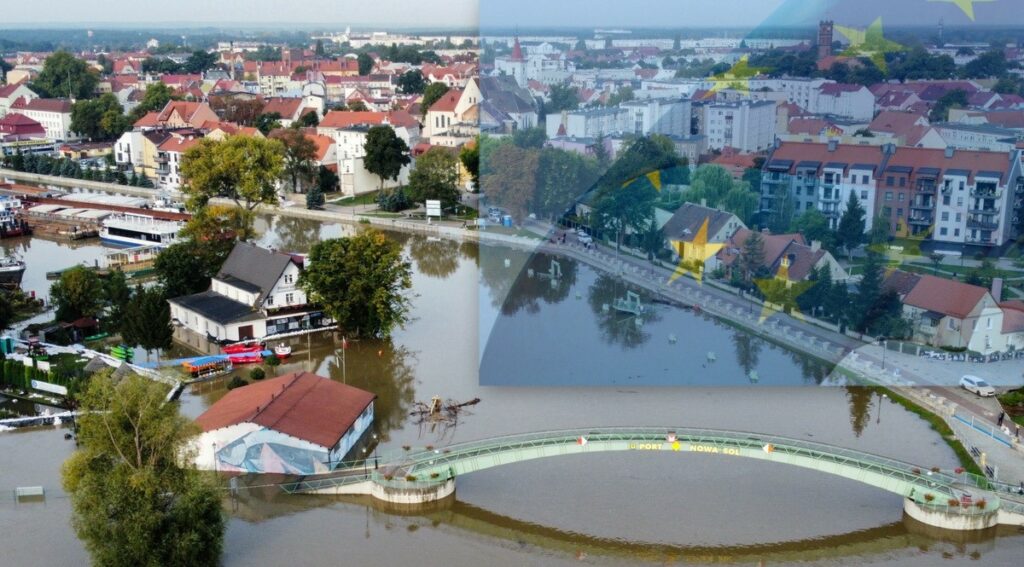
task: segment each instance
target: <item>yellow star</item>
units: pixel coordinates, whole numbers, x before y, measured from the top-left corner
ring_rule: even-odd
[[[930,2],[952,3],[959,7],[971,21],[975,21],[974,7],[974,3],[989,3],[997,1],[995,0],[927,0]]]
[[[748,63],[750,56],[744,55],[726,72],[709,77],[714,84],[702,98],[708,98],[718,91],[727,88],[732,88],[744,93],[749,94],[749,83],[750,79],[759,75],[768,69],[760,68],[750,67]]]
[[[673,442],[671,446],[673,451],[680,451],[681,449],[681,445],[679,441],[678,440]]]
[[[838,25],[834,26],[836,30],[848,39],[851,45],[841,54],[852,57],[866,57],[872,60],[878,68],[884,71],[886,67],[885,54],[902,51],[906,49],[901,45],[887,39],[883,36],[882,20],[880,16],[864,30]]]
[[[934,231],[936,225],[932,224],[923,231],[915,235],[906,237],[906,241],[911,241],[912,245],[910,250],[906,249],[906,244],[903,249],[892,247],[886,243],[871,244],[866,247],[869,251],[882,255],[885,259],[885,264],[890,268],[898,268],[903,262],[907,258],[921,255],[919,246],[913,241],[923,241],[929,239]]]
[[[704,263],[724,247],[724,243],[707,242],[709,218],[705,218],[699,230],[691,242],[672,240],[671,244],[680,258],[679,263],[669,279],[669,284],[688,272],[692,273],[696,281],[701,282]]]
[[[815,281],[790,281],[789,276],[789,270],[788,263],[782,262],[779,267],[775,276],[771,278],[755,279],[754,281],[764,297],[765,301],[758,323],[762,323],[775,312],[788,308],[792,317],[802,321],[805,319],[799,309],[796,299],[814,285]],[[771,307],[772,304],[780,306],[780,308]]]

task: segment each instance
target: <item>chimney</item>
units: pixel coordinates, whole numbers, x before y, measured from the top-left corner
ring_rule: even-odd
[[[705,207],[707,206],[707,203],[706,198],[701,198],[700,201],[700,206]]]
[[[819,240],[812,240],[810,244],[810,247],[812,252],[816,252],[820,250],[821,248],[821,241]]]
[[[949,159],[953,157],[955,152],[955,148],[951,146],[947,146],[944,151],[945,158]]]
[[[1001,299],[1003,283],[1003,278],[997,277],[992,279],[991,289],[991,293],[995,301],[998,303]]]
[[[828,152],[835,152],[837,149],[838,145],[838,141],[834,139],[830,139],[828,142]]]

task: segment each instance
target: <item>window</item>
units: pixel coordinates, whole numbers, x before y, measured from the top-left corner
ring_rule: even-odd
[[[941,227],[940,230],[940,235],[942,236],[946,236],[948,233],[948,229],[945,227]]]
[[[892,201],[893,199],[893,192],[891,191],[887,191],[885,194],[885,201]]]
[[[896,209],[897,213],[897,218],[902,218],[904,213],[904,209],[902,208],[898,208]]]
[[[892,176],[888,176],[886,180],[886,185],[891,187],[892,186],[894,185],[894,177]]]
[[[869,182],[869,176],[867,175],[863,175],[862,178],[862,183],[864,184],[868,184]]]
[[[905,177],[901,177],[900,179],[899,177],[899,186],[901,187],[905,187],[907,179]]]
[[[266,300],[266,305],[269,306],[273,306],[274,302],[274,297],[273,295],[269,295]]]
[[[957,201],[957,205],[958,207],[962,207],[964,203],[963,197],[958,197]]]
[[[289,293],[285,294],[285,300],[286,304],[292,304],[294,301],[294,294],[292,293]]]
[[[903,202],[905,199],[905,193],[901,192],[899,193],[898,194],[898,200],[899,202]]]
[[[891,215],[891,211],[893,210],[889,207],[883,207],[882,210],[882,215],[886,217],[892,216]]]
[[[948,206],[951,204],[951,200],[950,196],[946,195],[947,196],[943,196],[943,205]]]
[[[860,199],[863,200],[867,200],[868,196],[868,192],[866,190],[862,190],[860,193]]]
[[[294,283],[294,275],[292,274],[285,274],[284,277],[284,283],[286,284],[290,284]]]
[[[949,219],[949,212],[942,212],[941,215],[941,220],[944,221],[948,221]]]
[[[962,213],[956,213],[955,217],[955,221],[958,223],[962,221]]]
[[[989,316],[986,320],[986,329],[991,330],[993,327],[992,322],[992,318],[990,317]]]
[[[960,230],[959,228],[955,228],[954,231],[954,237],[959,237],[960,235]]]
[[[961,191],[963,191],[965,187],[965,182],[960,180],[958,190]]]
[[[952,318],[948,318],[950,319],[947,319],[947,328],[950,330],[955,330],[955,328],[954,323]]]

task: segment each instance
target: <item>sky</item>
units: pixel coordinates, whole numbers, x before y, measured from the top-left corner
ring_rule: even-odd
[[[610,0],[482,0],[480,7],[480,20],[482,29],[516,27],[714,27],[753,28],[765,25],[815,25],[820,18],[830,18],[848,25],[866,26],[881,16],[886,25],[935,25],[941,18],[948,26],[963,26],[975,24],[1024,24],[1024,0],[972,0],[975,20],[970,20],[966,13],[950,0]]]
[[[0,11],[0,28],[11,24],[21,27],[28,25],[63,27],[79,24],[157,24],[165,26],[182,23],[193,24],[237,24],[259,26],[313,25],[324,28],[351,25],[355,28],[362,26],[403,28],[420,28],[435,27],[447,29],[477,28],[480,0],[102,0],[95,2],[76,0],[39,0],[32,2],[17,2],[17,8],[8,6]],[[15,0],[3,0],[6,4]]]

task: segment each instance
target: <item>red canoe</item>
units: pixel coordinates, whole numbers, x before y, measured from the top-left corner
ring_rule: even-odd
[[[245,364],[260,363],[264,360],[262,354],[257,352],[252,354],[234,354],[228,356],[228,360],[234,364]]]

